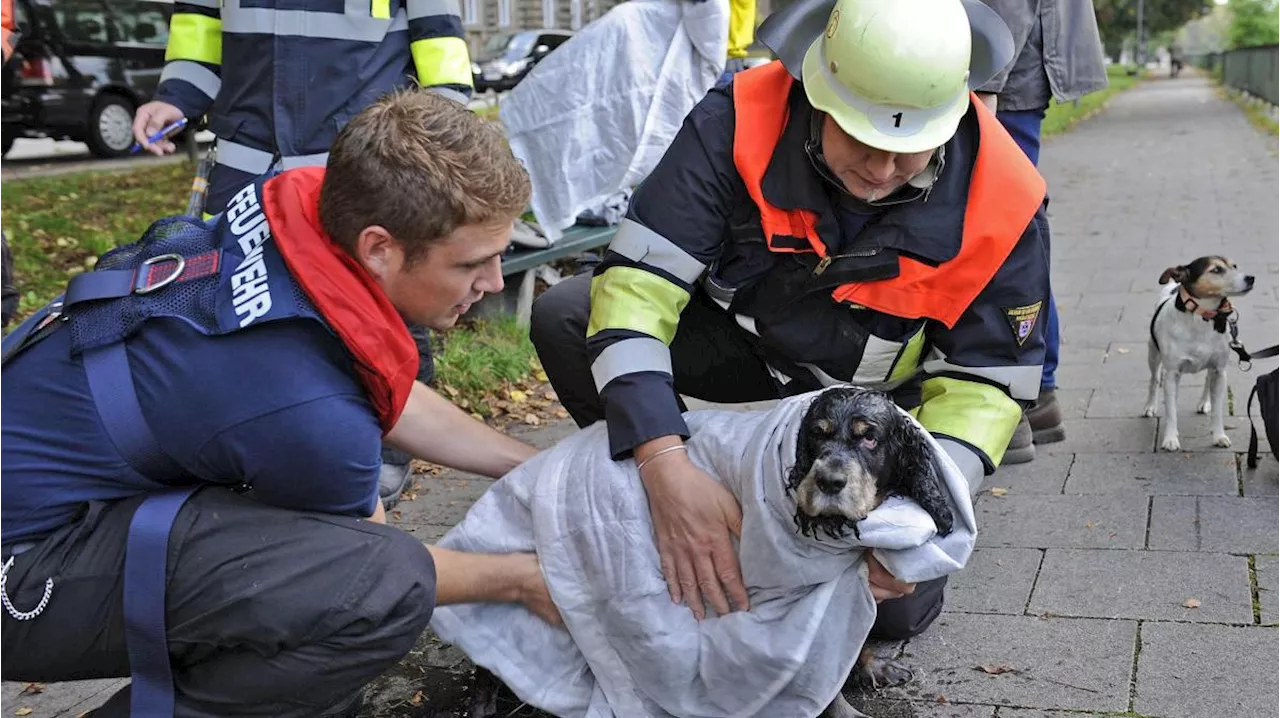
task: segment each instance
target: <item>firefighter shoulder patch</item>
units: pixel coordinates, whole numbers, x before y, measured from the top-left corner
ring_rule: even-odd
[[[1003,309],[1018,345],[1022,346],[1031,334],[1036,324],[1043,305],[1043,301],[1038,301],[1032,304],[1015,307],[1007,307]]]

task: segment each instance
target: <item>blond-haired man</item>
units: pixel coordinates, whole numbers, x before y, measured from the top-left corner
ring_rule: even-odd
[[[140,242],[114,251],[5,341],[3,455],[3,679],[42,681],[133,675],[132,687],[114,696],[96,715],[271,716],[356,715],[363,685],[405,655],[440,603],[521,602],[551,622],[558,621],[533,555],[464,555],[427,546],[384,523],[377,485],[381,439],[424,459],[497,478],[533,454],[534,449],[488,429],[415,380],[418,357],[405,320],[444,330],[486,293],[501,291],[500,257],[531,190],[527,177],[496,128],[456,103],[428,91],[386,96],[355,117],[337,137],[326,169],[302,168],[259,180],[234,195],[226,212],[205,223],[178,217],[158,222]]]

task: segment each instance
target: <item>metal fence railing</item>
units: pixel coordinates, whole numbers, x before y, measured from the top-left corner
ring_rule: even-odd
[[[1220,76],[1223,84],[1228,87],[1242,91],[1276,105],[1280,105],[1280,45],[1267,45],[1201,55],[1190,59],[1194,65]]]

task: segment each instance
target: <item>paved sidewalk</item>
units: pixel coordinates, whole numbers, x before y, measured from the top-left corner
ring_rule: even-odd
[[[1068,414],[1068,442],[1044,447],[1035,462],[997,472],[978,501],[979,547],[969,567],[951,582],[945,612],[925,634],[895,649],[921,674],[919,681],[861,702],[874,718],[1037,718],[1114,715],[1172,718],[1251,718],[1277,715],[1277,464],[1269,455],[1255,473],[1242,468],[1249,424],[1242,418],[1228,419],[1233,449],[1212,449],[1206,418],[1192,414],[1202,377],[1183,382],[1182,454],[1155,453],[1156,419],[1140,419],[1147,378],[1145,337],[1160,272],[1204,254],[1225,253],[1258,279],[1259,287],[1240,302],[1242,340],[1253,349],[1274,343],[1277,334],[1278,186],[1274,138],[1263,138],[1206,80],[1185,76],[1177,81],[1151,80],[1116,98],[1102,114],[1045,143],[1041,166],[1050,184],[1055,286],[1064,328],[1060,397]],[[373,684],[365,716],[456,716],[438,709],[467,695],[465,658],[427,635],[402,667]],[[490,482],[456,475],[425,481],[416,501],[403,504],[393,519],[428,542],[445,533]],[[21,685],[4,684],[4,716],[30,706],[32,718],[74,716],[105,699],[121,680],[47,686],[43,695],[15,697]],[[1270,359],[1249,375],[1231,374],[1235,415],[1242,415],[1252,378],[1275,365]],[[573,429],[565,422],[524,437],[545,447]],[[991,676],[977,667],[1012,669]]]

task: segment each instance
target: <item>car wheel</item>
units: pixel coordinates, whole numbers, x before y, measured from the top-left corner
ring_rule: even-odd
[[[119,157],[127,154],[134,141],[132,133],[132,125],[135,107],[128,99],[117,95],[105,94],[96,99],[89,114],[89,124],[87,128],[87,143],[94,154],[100,157]]]

